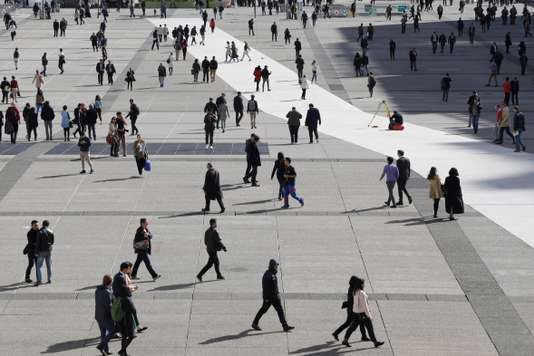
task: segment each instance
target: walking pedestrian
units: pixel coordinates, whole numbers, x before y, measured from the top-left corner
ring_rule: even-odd
[[[65,104],[62,109],[63,109],[61,113],[61,127],[63,128],[64,138],[64,142],[70,142],[70,129],[72,125],[70,115],[68,111],[67,112],[67,107]]]
[[[261,72],[262,82],[262,92],[263,92],[265,88],[265,84],[267,84],[267,90],[270,91],[271,91],[270,86],[269,76],[273,73],[268,70],[268,66],[266,65],[265,65]]]
[[[512,89],[509,77],[506,77],[504,82],[503,84],[504,102],[507,107],[510,103],[510,98]]]
[[[217,200],[221,210],[220,213],[224,213],[225,209],[223,202],[223,195],[220,184],[220,179],[219,172],[213,168],[213,164],[209,163],[207,165],[207,171],[205,175],[205,179],[203,189],[205,196],[205,206],[201,211],[205,213],[210,211],[210,204],[211,200]],[[202,276],[203,272],[198,275]]]
[[[285,181],[284,177],[285,169],[285,162],[284,164],[285,158],[283,152],[279,152],[277,156],[277,159],[274,164],[273,167],[271,175],[271,179],[272,181],[275,175],[276,175],[279,184],[278,197],[278,201],[282,200],[284,183]]]
[[[526,122],[525,115],[518,109],[520,108],[514,105],[513,112],[514,110],[513,125],[513,132],[515,140],[515,152],[525,151],[526,149],[525,145],[522,142],[521,136],[525,129],[525,120]]]
[[[137,314],[135,306],[132,299],[132,290],[128,282],[128,274],[131,269],[131,262],[122,262],[120,266],[120,271],[113,277],[112,287],[114,299],[113,304],[117,303],[121,315],[119,319],[114,319],[114,321],[118,323],[121,336],[121,348],[118,352],[118,356],[127,356],[127,348],[131,343],[135,337],[136,327],[135,319]]]
[[[36,262],[36,245],[38,237],[40,233],[38,221],[36,220],[32,220],[30,229],[27,233],[27,243],[23,251],[23,253],[27,256],[28,262],[25,273],[25,283],[31,283],[33,282],[30,277],[31,271],[34,266]]]
[[[302,90],[301,97],[302,100],[305,100],[306,98],[306,93],[309,88],[309,85],[307,81],[306,75],[303,75],[300,81],[300,85]]]
[[[303,116],[297,111],[295,107],[292,107],[291,111],[289,111],[286,115],[287,120],[288,118],[287,124],[289,129],[290,135],[291,144],[297,144],[298,142],[298,132],[300,125],[300,120]]]
[[[254,72],[253,70],[254,81],[256,84],[256,92],[260,91],[259,90],[259,85],[261,80],[262,74],[262,70],[260,66],[259,65],[255,67]]]
[[[417,67],[416,63],[417,59],[417,52],[414,47],[409,52],[410,70],[413,71],[417,71]]]
[[[20,122],[20,113],[14,102],[6,109],[5,118],[6,118],[4,130],[5,133],[10,135],[11,144],[16,144],[17,135]]]
[[[440,200],[443,196],[443,191],[441,181],[437,171],[436,167],[431,167],[427,179],[429,182],[429,198],[433,200],[433,217],[437,219],[437,214],[439,207]]]
[[[446,73],[444,77],[441,80],[442,100],[442,101],[446,102],[448,101],[448,97],[451,86],[452,79],[450,77],[449,73]]]
[[[140,218],[140,226],[137,228],[133,242],[134,252],[138,255],[134,264],[131,276],[132,280],[138,279],[137,274],[139,266],[143,262],[152,277],[153,281],[155,281],[161,277],[161,275],[157,274],[153,268],[150,259],[151,251],[152,234],[148,228],[149,224],[147,218]]]
[[[346,309],[347,315],[346,321],[337,328],[332,334],[332,335],[336,341],[339,341],[339,334],[350,326],[354,318],[354,296],[356,292],[356,287],[358,284],[358,279],[356,276],[352,276],[349,280],[349,286],[347,294],[347,300],[342,303],[342,309]],[[370,340],[367,336],[365,328],[362,322],[359,326],[362,337],[361,338],[361,342],[370,341]]]
[[[250,48],[250,47],[247,41],[244,41],[243,54],[241,60],[242,62],[246,56],[249,60],[250,63],[251,59],[251,58],[249,54]]]
[[[165,67],[164,67],[162,63],[160,63],[157,69],[160,87],[163,87],[164,85],[164,80],[167,74],[165,73],[167,72]]]
[[[354,298],[356,306],[353,316],[351,324],[347,330],[342,344],[350,348],[349,339],[354,330],[355,330],[361,322],[364,325],[369,335],[370,340],[374,343],[374,347],[377,348],[385,343],[376,339],[372,322],[372,317],[368,303],[368,297],[364,290],[364,279],[357,278],[354,289]]]
[[[127,83],[127,90],[133,91],[133,82],[136,81],[135,77],[135,73],[131,67],[126,74],[126,76],[125,80]]]
[[[393,163],[394,161],[393,157],[387,157],[387,163],[384,167],[381,175],[379,180],[382,180],[386,175],[386,184],[388,192],[388,198],[386,202],[383,203],[385,207],[391,206],[391,208],[396,208],[395,197],[394,199],[393,190],[396,182],[399,176],[399,172],[397,168]]]
[[[214,55],[209,63],[209,69],[210,81],[213,82],[215,81],[216,76],[216,72],[218,68],[218,63]]]
[[[226,124],[226,120],[229,115],[230,115],[226,100],[223,100],[217,107],[217,112],[218,122],[223,133],[225,132]]]
[[[310,102],[309,107],[306,115],[305,124],[308,128],[309,138],[309,144],[313,143],[313,136],[315,136],[315,142],[319,143],[318,129],[318,125],[321,125],[321,118],[319,110]]]
[[[213,218],[209,220],[210,227],[205,231],[204,240],[209,258],[207,263],[201,270],[196,277],[199,282],[202,282],[202,278],[205,273],[212,267],[214,267],[217,276],[217,280],[225,280],[224,276],[220,273],[220,264],[217,252],[223,250],[221,251],[227,252],[227,249],[223,243],[217,230],[217,220]]]
[[[368,81],[367,85],[370,97],[371,98],[372,98],[374,90],[374,88],[376,85],[376,81],[372,72],[369,72],[368,75]]]
[[[512,104],[516,105],[520,104],[518,102],[519,82],[518,78],[514,76],[513,81],[512,79],[510,83],[511,87],[511,96]]]
[[[244,106],[242,94],[239,90],[233,100],[233,108],[235,112],[236,116],[236,126],[239,127],[243,116]]]
[[[449,215],[449,220],[456,220],[454,214],[464,214],[464,205],[462,196],[462,192],[460,184],[459,174],[457,169],[453,167],[449,171],[449,176],[445,180],[443,187],[445,196],[446,211]]]
[[[139,175],[140,176],[142,176],[143,171],[146,161],[148,158],[148,151],[144,139],[138,134],[136,139],[133,144],[134,154]]]
[[[131,97],[129,100],[130,105],[129,107],[129,111],[125,118],[130,118],[131,127],[131,131],[130,136],[133,136],[139,133],[139,131],[137,127],[136,128],[136,123],[140,113],[140,111],[139,107],[135,104],[133,99]]]
[[[251,129],[255,129],[256,127],[256,119],[257,115],[259,112],[259,107],[257,102],[255,99],[255,95],[251,95],[250,99],[247,103],[247,113],[249,114],[250,118],[251,125]]]
[[[115,327],[111,313],[113,293],[111,288],[112,284],[112,277],[109,275],[104,275],[102,284],[97,287],[95,291],[95,319],[97,322],[100,332],[100,343],[95,347],[100,351],[103,356],[111,354],[109,350],[109,342],[115,334]]]
[[[296,182],[296,175],[297,177],[296,171],[291,164],[291,160],[289,157],[285,157],[284,160],[284,189],[283,187],[284,204],[281,209],[289,209],[289,195],[300,203],[301,207],[304,206],[304,199],[297,195],[295,186]]]
[[[54,234],[49,227],[49,220],[44,220],[37,236],[35,248],[36,260],[36,281],[34,285],[38,286],[42,284],[42,276],[41,269],[44,262],[46,262],[47,276],[47,284],[51,284],[52,274],[52,260],[51,255],[52,251],[52,247],[54,243]]]
[[[215,127],[215,124],[217,120],[216,116],[214,112],[209,111],[205,114],[204,121],[205,141],[206,147],[204,148],[213,150],[213,139]]]
[[[278,267],[279,265],[276,260],[272,259],[269,262],[268,270],[264,274],[262,279],[263,303],[256,315],[252,323],[252,328],[255,330],[262,331],[258,324],[261,318],[268,310],[272,305],[277,313],[284,331],[287,332],[294,329],[294,327],[289,325],[286,320],[282,304],[278,287],[278,282],[276,274],[278,273]]]
[[[318,65],[316,60],[313,60],[311,64],[312,70],[312,74],[311,83],[317,82],[317,79]]]
[[[90,152],[91,142],[90,138],[86,136],[84,131],[83,130],[80,134],[80,138],[79,139],[78,144],[80,151],[80,157],[82,169],[79,174],[84,174],[86,173],[85,166],[86,161],[90,168],[90,175],[94,172],[90,156]]]
[[[509,120],[510,112],[509,107],[504,103],[502,103],[500,108],[501,110],[501,114],[498,123],[498,138],[493,142],[497,144],[502,144],[503,142],[503,136],[505,132],[512,140],[515,145],[515,139],[510,130],[510,124]]]
[[[247,160],[247,167],[242,181],[246,184],[250,183],[249,179],[253,180],[251,186],[257,187],[259,186],[256,178],[257,174],[258,167],[261,166],[261,159],[259,150],[256,144],[260,141],[260,137],[253,133],[252,133],[249,139],[248,138],[245,145],[245,149]]]
[[[410,178],[411,172],[411,164],[409,159],[404,156],[404,150],[398,150],[397,152],[398,158],[396,164],[398,171],[397,185],[399,198],[397,204],[398,205],[403,205],[403,192],[407,196],[409,205],[412,203],[412,197],[408,192],[406,188],[407,183]]]

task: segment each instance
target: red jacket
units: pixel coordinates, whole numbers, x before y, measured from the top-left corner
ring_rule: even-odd
[[[506,94],[510,93],[512,88],[511,89],[511,85],[510,81],[505,81],[503,84],[503,90],[505,94]]]
[[[260,81],[261,77],[261,69],[259,68],[255,68],[254,72],[253,73],[255,80],[256,81]]]

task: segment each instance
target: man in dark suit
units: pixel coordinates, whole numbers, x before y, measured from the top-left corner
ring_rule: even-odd
[[[146,218],[140,218],[140,225],[136,231],[133,244],[135,253],[137,254],[137,258],[134,264],[131,279],[137,279],[137,272],[141,262],[145,262],[144,263],[147,269],[151,275],[154,281],[155,281],[161,277],[161,275],[157,274],[152,267],[149,255],[151,254],[151,245],[152,235],[148,228],[148,222]]]
[[[222,191],[220,185],[220,180],[218,171],[214,169],[211,163],[207,163],[207,171],[205,176],[205,180],[203,188],[205,195],[205,208],[202,209],[203,212],[210,212],[210,204],[211,200],[217,200],[218,203],[221,209],[220,213],[224,213],[225,209],[222,199]]]
[[[321,119],[319,110],[311,103],[310,102],[309,107],[309,108],[306,115],[305,124],[308,128],[309,136],[309,143],[313,143],[313,136],[315,136],[315,139],[317,143],[318,141],[318,130],[317,132],[318,125],[321,125]]]
[[[409,205],[412,203],[412,199],[406,188],[406,185],[410,177],[411,169],[410,164],[410,160],[404,156],[404,150],[398,150],[397,153],[398,157],[397,162],[397,166],[399,174],[397,181],[398,190],[399,196],[399,200],[397,205],[403,205],[403,192],[407,196]]]
[[[252,324],[252,328],[256,330],[262,330],[259,326],[259,321],[261,318],[268,310],[272,306],[275,308],[284,331],[287,332],[295,328],[293,326],[289,326],[286,320],[279,293],[277,277],[276,275],[278,271],[278,264],[276,260],[272,259],[269,262],[269,268],[264,274],[262,279],[263,299],[263,303],[255,317]]]
[[[240,91],[236,93],[238,94],[234,97],[233,102],[233,107],[236,114],[236,126],[240,127],[240,122],[243,116],[244,106],[243,98]]]
[[[260,139],[254,132],[246,142],[246,147],[245,149],[247,157],[247,167],[243,181],[246,184],[250,183],[249,178],[252,180],[252,186],[259,186],[256,179],[258,166],[261,166],[261,162],[259,150],[257,146],[257,143]]]
[[[217,252],[222,250],[226,252],[227,250],[225,246],[222,242],[220,237],[217,231],[217,224],[216,219],[210,219],[210,227],[206,230],[204,240],[209,258],[207,263],[197,275],[196,277],[200,283],[202,280],[202,276],[213,266],[214,266],[218,281],[219,280],[223,280],[224,278],[220,271],[219,267],[220,265],[218,257]]]

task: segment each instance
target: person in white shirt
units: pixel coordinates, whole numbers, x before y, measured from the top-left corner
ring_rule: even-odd
[[[353,331],[355,331],[359,324],[362,323],[367,330],[370,339],[374,344],[375,347],[379,347],[385,343],[381,341],[377,341],[374,332],[372,321],[372,317],[369,309],[367,293],[363,292],[365,280],[360,278],[358,278],[355,284],[354,293],[354,305],[352,322],[346,333],[342,344],[350,348],[351,346],[348,341]]]

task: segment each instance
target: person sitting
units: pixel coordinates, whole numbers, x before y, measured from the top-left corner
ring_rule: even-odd
[[[394,111],[392,116],[390,118],[390,122],[388,128],[390,130],[404,130],[403,122],[403,118],[401,114],[396,111]]]

